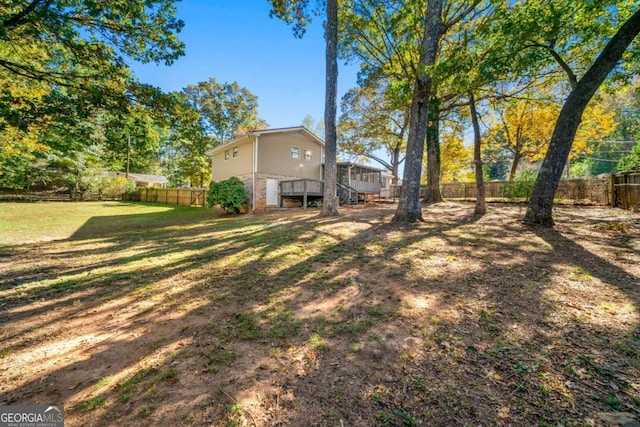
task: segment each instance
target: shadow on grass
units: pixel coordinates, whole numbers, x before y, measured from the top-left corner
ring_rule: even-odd
[[[424,210],[428,222],[410,228],[387,224],[391,210],[350,211],[343,217],[322,219],[305,214],[235,218],[210,218],[194,223],[188,218],[139,218],[115,231],[108,226],[120,221],[117,217],[88,223],[71,240],[39,246],[48,262],[36,269],[16,265],[15,282],[5,292],[29,283],[32,290],[3,297],[3,339],[14,352],[0,361],[9,366],[40,356],[47,367],[46,378],[11,379],[18,387],[3,390],[3,404],[27,404],[47,398],[67,404],[72,426],[92,422],[101,425],[168,422],[189,425],[248,423],[258,425],[459,425],[478,422],[528,424],[581,422],[597,411],[635,405],[633,336],[625,336],[638,324],[612,332],[611,325],[568,316],[561,295],[576,284],[559,278],[568,265],[590,272],[589,285],[618,289],[638,307],[638,278],[560,234],[528,229],[519,223],[520,214],[506,208],[471,221],[469,204],[449,204],[444,212],[435,205]],[[53,324],[69,347],[83,348],[80,354],[57,348],[53,353],[43,342],[52,334],[46,327]],[[52,272],[50,263],[60,267],[58,280],[40,287],[34,283]],[[30,248],[19,248],[13,255],[18,261]],[[625,360],[628,366],[612,365],[611,360]]]

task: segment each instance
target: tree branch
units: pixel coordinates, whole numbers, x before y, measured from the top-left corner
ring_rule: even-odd
[[[2,27],[6,29],[9,28],[13,28],[23,24],[26,22],[26,17],[35,11],[38,6],[44,0],[33,0],[28,6],[18,13],[2,22]],[[53,0],[47,0],[44,5],[44,9],[47,9],[51,4]]]
[[[453,26],[459,22],[472,12],[481,1],[482,0],[474,0],[470,6],[465,10],[457,16],[453,18],[452,18],[449,22],[445,23],[444,22],[445,32]]]
[[[560,66],[567,75],[572,89],[576,87],[578,80],[576,75],[573,71],[569,65],[555,50],[552,45],[547,45],[537,42],[533,41],[529,44],[523,46],[521,50],[532,48],[541,48],[545,50],[550,53],[553,58]]]

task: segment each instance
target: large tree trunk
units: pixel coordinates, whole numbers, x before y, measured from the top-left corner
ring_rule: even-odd
[[[337,31],[338,9],[337,0],[327,0],[326,9],[327,16],[325,33],[326,45],[326,87],[324,120],[325,126],[325,156],[324,179],[323,205],[321,213],[321,216],[334,216],[338,215],[338,202],[336,197],[337,173],[337,146],[336,123],[337,99],[337,79],[338,75],[337,56]]]
[[[476,184],[476,201],[474,215],[479,216],[486,214],[487,210],[485,198],[485,191],[482,166],[481,149],[481,136],[478,116],[474,96],[472,92],[469,93],[469,103],[473,129],[474,133],[474,160]]]
[[[524,221],[530,223],[553,226],[552,209],[554,197],[576,133],[584,110],[599,87],[616,65],[629,45],[640,31],[640,9],[623,25],[605,47],[593,64],[572,90],[562,108],[556,124],[548,150],[535,183]]]
[[[441,161],[440,154],[439,131],[440,102],[437,96],[432,95],[429,104],[427,132],[426,136],[427,148],[427,192],[424,199],[424,203],[438,203],[444,200],[442,195],[441,188],[440,169]]]
[[[422,41],[419,65],[419,73],[414,84],[413,96],[410,114],[410,123],[401,193],[398,206],[392,221],[410,223],[423,220],[420,202],[420,185],[427,124],[428,112],[432,81],[431,74],[424,69],[434,65],[436,58],[440,41],[445,29],[442,19],[443,0],[428,0],[425,18],[425,28]]]

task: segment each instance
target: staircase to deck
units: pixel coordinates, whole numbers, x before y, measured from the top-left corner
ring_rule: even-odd
[[[358,194],[357,190],[350,186],[339,183],[337,183],[337,194],[339,198],[341,205],[358,205]]]

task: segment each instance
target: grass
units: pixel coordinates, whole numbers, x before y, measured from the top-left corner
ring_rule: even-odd
[[[124,202],[95,202],[73,203],[60,202],[12,203],[0,202],[0,246],[22,242],[32,242],[80,237],[84,235],[102,235],[145,228],[150,226],[175,225],[176,220],[185,221],[196,220],[211,216],[210,210],[147,204],[136,204]]]
[[[85,401],[80,407],[81,412],[88,412],[103,407],[105,403],[105,399],[103,395],[98,395]]]
[[[575,416],[570,408],[579,406],[586,415],[637,404],[639,383],[637,263],[616,263],[615,250],[633,245],[637,236],[632,220],[622,238],[588,226],[544,231],[523,227],[515,207],[494,207],[500,213],[471,222],[466,215],[473,206],[454,204],[426,208],[427,222],[404,228],[388,224],[392,210],[347,209],[340,218],[318,219],[315,211],[222,217],[207,209],[111,202],[107,203],[0,204],[0,306],[9,316],[1,326],[0,375],[3,394],[42,401],[55,388],[70,409],[70,424],[130,425],[162,419],[171,424],[253,425],[252,416],[266,424],[343,425],[558,425]],[[590,214],[586,210],[563,221],[581,220]]]

